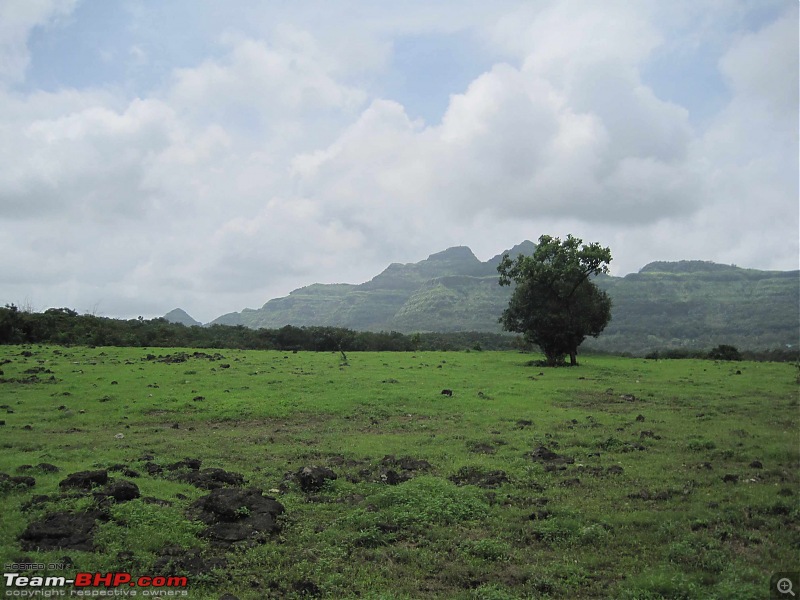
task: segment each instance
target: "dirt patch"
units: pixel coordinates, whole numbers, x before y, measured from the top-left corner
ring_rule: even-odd
[[[561,466],[574,463],[574,458],[567,456],[558,454],[544,446],[539,446],[531,452],[525,454],[526,457],[534,461],[542,463],[546,465],[555,466]]]
[[[457,473],[448,479],[457,485],[474,485],[483,488],[496,488],[505,483],[509,483],[509,479],[505,471],[499,470],[485,471],[479,467],[469,466],[464,466]]]
[[[492,455],[496,453],[496,447],[491,444],[483,442],[468,442],[467,445],[469,452],[474,453],[481,454]]]

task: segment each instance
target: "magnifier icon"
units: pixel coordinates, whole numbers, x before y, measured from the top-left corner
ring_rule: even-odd
[[[787,578],[782,578],[778,580],[776,585],[777,589],[780,594],[789,594],[793,597],[797,596],[792,589],[793,585],[791,580]]]

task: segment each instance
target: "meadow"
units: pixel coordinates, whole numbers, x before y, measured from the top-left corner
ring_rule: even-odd
[[[579,368],[538,367],[539,356],[513,352],[430,352],[362,353],[37,346],[0,346],[0,482],[0,551],[4,563],[66,563],[66,570],[42,569],[39,574],[69,575],[79,571],[126,571],[140,575],[186,575],[188,598],[402,598],[508,599],[519,598],[767,598],[772,574],[797,569],[800,544],[798,410],[798,368],[791,364],[582,356]],[[218,485],[225,489],[256,489],[284,507],[270,532],[249,524],[271,521],[258,503],[238,506],[228,517],[250,533],[240,541],[209,535],[209,521],[198,517],[198,504]],[[87,547],[40,549],[26,537],[31,525],[55,513],[93,516]],[[106,471],[110,481],[92,489],[63,485],[70,473]],[[113,498],[108,486],[124,480],[136,485],[137,497]]]

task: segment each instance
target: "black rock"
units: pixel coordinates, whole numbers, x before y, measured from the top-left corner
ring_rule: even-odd
[[[217,468],[210,468],[197,471],[190,471],[177,477],[177,479],[181,480],[203,489],[212,490],[230,486],[238,487],[244,485],[244,476],[238,473],[230,472]]]
[[[138,487],[135,483],[125,480],[121,480],[109,484],[101,490],[94,493],[96,499],[101,500],[112,499],[118,503],[129,501],[140,497],[140,492]]]
[[[74,473],[69,475],[59,483],[59,487],[64,488],[76,488],[89,490],[96,486],[105,485],[108,480],[108,472],[105,470],[99,470],[95,471],[83,471]]]
[[[337,479],[337,475],[330,469],[326,467],[312,466],[306,466],[301,469],[295,474],[295,478],[303,492],[315,492],[321,490],[328,481]]]
[[[209,525],[204,534],[213,544],[227,546],[240,541],[263,541],[267,535],[280,531],[280,526],[276,518],[286,510],[278,501],[271,497],[262,495],[262,491],[254,488],[246,489],[225,488],[213,490],[209,495],[199,499],[190,508],[193,517]]]
[[[535,461],[561,465],[574,463],[574,458],[560,455],[543,446],[539,446],[527,455],[529,457]]]
[[[92,533],[97,519],[106,519],[105,514],[99,511],[89,511],[84,513],[78,513],[62,512],[51,514],[38,521],[30,523],[19,537],[22,549],[36,551],[60,549],[70,549],[86,551],[93,551]]]

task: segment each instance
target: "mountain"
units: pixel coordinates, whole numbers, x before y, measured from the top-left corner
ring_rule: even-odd
[[[800,272],[760,271],[702,261],[654,262],[625,277],[599,276],[594,281],[609,293],[613,301],[612,321],[600,337],[586,341],[586,347],[621,352],[643,353],[655,349],[683,347],[707,349],[725,342],[746,349],[776,348],[800,343]],[[439,252],[418,263],[392,264],[374,278],[362,284],[315,284],[295,290],[285,297],[271,300],[259,308],[221,316],[211,324],[244,325],[251,328],[314,325],[337,326],[360,330],[412,332],[501,331],[498,320],[510,297],[510,288],[498,286],[497,266],[505,252],[482,263],[469,248],[461,246]],[[527,240],[507,251],[512,258],[520,254],[531,255],[536,246]]]
[[[180,308],[176,308],[165,315],[163,318],[172,323],[178,323],[187,326],[199,326],[203,324],[193,319],[190,315]]]
[[[766,349],[797,345],[800,341],[800,271],[763,271],[701,261],[651,262],[638,272],[621,278],[611,277],[598,278],[597,283],[608,292],[613,301],[612,321],[600,337],[588,345],[610,350],[639,353],[653,349],[675,347],[710,348],[722,343],[735,345],[743,349]]]

